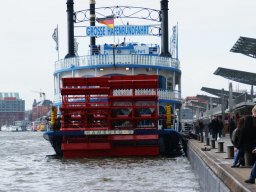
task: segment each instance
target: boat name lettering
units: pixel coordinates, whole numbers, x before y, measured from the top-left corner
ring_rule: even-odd
[[[149,25],[122,25],[118,26],[114,26],[114,28],[110,28],[106,26],[90,26],[86,27],[86,36],[90,37],[101,36],[128,36],[138,36],[149,35]]]
[[[115,135],[120,134],[118,135],[123,134],[134,134],[134,131],[132,130],[96,130],[94,131],[84,131],[84,134],[87,135]]]

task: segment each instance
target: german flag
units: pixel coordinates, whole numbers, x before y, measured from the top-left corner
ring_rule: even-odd
[[[110,28],[114,28],[114,16],[109,16],[105,18],[98,18],[95,20],[99,23],[107,25],[106,26]]]

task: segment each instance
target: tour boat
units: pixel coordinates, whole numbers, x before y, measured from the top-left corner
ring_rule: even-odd
[[[142,156],[176,155],[181,153],[181,137],[179,133],[180,125],[179,113],[181,106],[181,73],[177,50],[177,26],[174,28],[171,41],[175,43],[175,52],[170,53],[169,47],[168,22],[168,0],[161,0],[161,10],[148,9],[149,12],[158,12],[161,25],[161,45],[144,42],[140,43],[131,41],[127,42],[96,44],[95,37],[112,36],[150,36],[152,25],[113,25],[115,18],[122,18],[125,9],[121,6],[109,7],[113,12],[121,14],[102,18],[98,18],[99,15],[95,14],[95,1],[90,1],[90,9],[84,11],[90,12],[90,26],[85,27],[86,36],[90,38],[90,55],[79,56],[75,53],[74,36],[74,29],[78,22],[77,17],[83,11],[73,12],[73,0],[67,0],[68,24],[68,33],[69,51],[65,58],[58,60],[55,64],[54,78],[55,94],[55,99],[50,120],[51,130],[44,132],[44,138],[50,141],[57,155],[67,158],[80,158]],[[123,10],[118,12],[117,8]]]

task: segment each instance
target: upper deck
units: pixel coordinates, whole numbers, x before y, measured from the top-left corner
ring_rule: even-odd
[[[113,55],[89,55],[73,57],[73,58],[62,59],[56,62],[55,63],[55,71],[64,70],[70,69],[76,67],[87,67],[91,68],[96,67],[94,68],[105,66],[110,66],[114,64],[114,62],[116,66],[122,65],[120,66],[128,65],[136,67],[142,66],[140,67],[162,67],[171,68],[179,70],[180,68],[180,64],[179,60],[168,57],[162,57],[158,56],[146,55],[132,54],[134,55],[115,55],[115,59],[114,60]]]
[[[129,43],[130,44],[111,45],[107,44],[96,46],[92,49],[92,54],[90,55],[71,57],[73,58],[67,58],[60,60],[55,63],[55,71],[72,69],[75,67],[79,68],[84,67],[92,68],[113,66],[113,65],[122,67],[136,67],[169,68],[173,70],[180,70],[180,63],[178,59],[169,57],[164,57],[159,55],[159,49],[158,45],[152,45]]]

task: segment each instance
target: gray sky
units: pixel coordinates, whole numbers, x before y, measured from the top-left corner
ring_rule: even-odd
[[[236,54],[229,51],[240,36],[256,38],[256,24],[253,22],[256,17],[256,0],[170,0],[169,5],[170,12],[169,16],[170,28],[178,22],[179,24],[179,58],[181,63],[182,77],[182,97],[191,96],[198,94],[207,94],[199,90],[204,86],[219,89],[223,88],[228,89],[229,80],[212,74],[219,67],[255,72],[255,68],[256,60],[241,54]],[[53,100],[53,81],[54,63],[57,59],[57,54],[52,36],[53,31],[58,23],[59,28],[60,44],[60,58],[62,58],[67,54],[66,25],[66,0],[10,0],[3,1],[0,7],[0,21],[1,25],[0,34],[1,65],[0,86],[0,92],[19,92],[21,98],[26,101],[26,109],[31,109],[32,105],[33,99],[39,99],[39,94],[33,91],[42,91],[46,93],[46,98]],[[160,0],[130,0],[114,1],[96,0],[96,7],[120,5],[127,5],[147,7],[158,9],[160,8]],[[79,45],[79,55],[87,55],[86,48],[89,42],[88,38],[78,39]],[[89,8],[89,0],[75,0],[75,11],[81,10]],[[233,82],[233,89],[249,89],[249,86]]]

